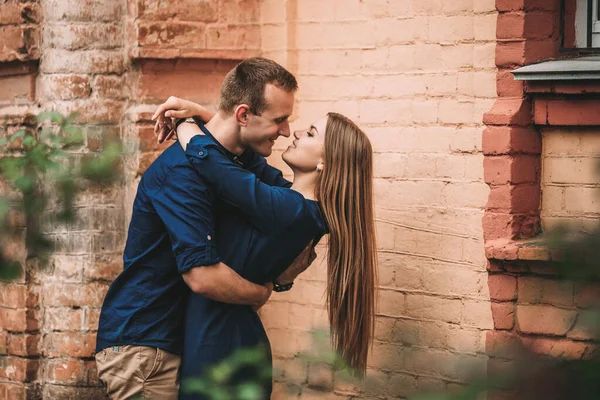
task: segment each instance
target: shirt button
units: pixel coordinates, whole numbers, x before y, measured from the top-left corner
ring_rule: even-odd
[[[209,241],[212,239],[211,235],[208,235],[207,238]]]
[[[198,155],[199,154],[201,156],[205,155],[204,154],[204,151],[199,151]]]

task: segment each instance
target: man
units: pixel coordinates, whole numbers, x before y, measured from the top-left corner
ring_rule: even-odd
[[[99,377],[106,385],[109,396],[114,399],[122,399],[140,395],[144,398],[176,399],[178,392],[177,380],[183,339],[183,314],[187,291],[186,284],[193,292],[220,302],[251,305],[258,308],[269,299],[273,284],[257,285],[244,279],[222,262],[216,251],[211,192],[198,178],[179,144],[174,144],[160,155],[142,176],[134,204],[124,255],[124,270],[111,285],[103,303],[97,338],[96,355]],[[275,141],[280,136],[290,136],[288,119],[292,112],[297,83],[293,75],[275,62],[261,58],[254,58],[242,62],[228,74],[223,83],[218,114],[207,124],[217,142],[225,148],[232,159],[257,175],[266,183],[279,186],[290,186],[278,170],[268,166],[263,157],[270,155]],[[301,262],[307,266],[309,260],[305,256]]]

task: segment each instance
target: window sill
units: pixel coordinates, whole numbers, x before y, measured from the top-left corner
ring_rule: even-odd
[[[547,61],[522,67],[512,71],[515,80],[530,81],[539,81],[584,80],[600,80],[600,56],[589,56],[579,58],[560,60]]]

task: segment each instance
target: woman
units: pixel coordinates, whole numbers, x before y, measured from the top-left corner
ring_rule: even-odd
[[[205,135],[211,136],[206,128],[184,123],[177,130],[178,138],[192,162],[202,163],[206,156],[217,158],[230,175],[225,183],[207,174],[202,177],[215,189],[216,196],[237,207],[243,212],[252,208],[247,205],[247,190],[255,191],[266,199],[261,205],[268,204],[274,217],[269,232],[252,227],[249,223],[224,212],[218,222],[217,238],[226,238],[218,241],[218,250],[223,260],[245,278],[256,283],[270,282],[280,275],[293,260],[309,244],[315,244],[325,233],[329,233],[327,263],[327,301],[332,340],[335,349],[344,360],[361,374],[365,373],[368,350],[373,336],[375,308],[376,250],[372,198],[372,148],[366,135],[349,119],[339,114],[330,113],[306,130],[294,132],[295,139],[281,156],[294,173],[292,188],[271,187],[262,183],[251,173],[234,164],[211,138],[191,138],[203,129]],[[185,343],[186,349],[182,364],[182,378],[198,375],[198,368],[221,360],[241,347],[250,347],[262,343],[268,347],[268,340],[257,314],[249,307],[214,302],[192,293],[188,305]],[[274,258],[273,249],[287,249]],[[204,111],[199,117],[208,120],[212,115]],[[248,249],[240,259],[239,248]],[[188,353],[188,344],[193,342],[195,347]]]

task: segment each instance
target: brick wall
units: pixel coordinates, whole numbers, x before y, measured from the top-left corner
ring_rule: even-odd
[[[323,311],[325,270],[324,247],[314,267],[300,278],[292,292],[274,296],[263,312],[278,366],[285,370],[277,379],[278,399],[302,392],[302,398],[404,398],[418,391],[460,387],[465,381],[468,369],[486,370],[485,331],[492,328],[481,220],[489,189],[483,183],[482,117],[496,99],[495,30],[497,15],[493,1],[320,1],[267,1],[261,6],[262,46],[265,54],[286,63],[298,75],[300,87],[293,126],[302,128],[328,111],[339,111],[357,120],[371,138],[375,148],[376,197],[380,284],[376,339],[368,371],[372,381],[364,387],[348,385],[319,366],[302,364],[296,354],[312,345],[312,329],[325,328],[327,319]],[[282,141],[269,161],[283,168],[279,153],[288,145]],[[292,383],[292,392],[285,392],[286,383]]]

